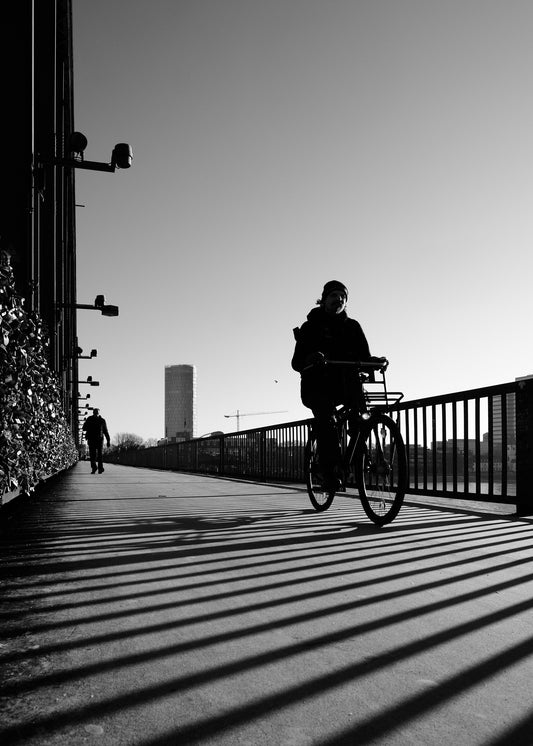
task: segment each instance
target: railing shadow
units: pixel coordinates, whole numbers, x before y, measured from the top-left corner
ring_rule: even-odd
[[[473,689],[504,675],[533,654],[533,637],[525,633],[533,611],[533,561],[529,553],[530,525],[406,506],[397,521],[384,531],[368,524],[358,503],[341,501],[327,514],[309,514],[304,494],[238,492],[240,488],[223,496],[157,497],[139,512],[139,496],[121,496],[119,507],[95,515],[83,501],[63,502],[60,494],[34,506],[27,523],[13,523],[5,533],[3,643],[0,653],[8,674],[0,688],[0,694],[15,703],[0,729],[3,743],[21,743],[40,734],[51,739],[96,721],[172,702],[193,701],[204,688],[243,680],[225,704],[204,710],[201,695],[193,711],[149,735],[148,730],[135,734],[135,743],[150,745],[209,742],[266,721],[278,722],[285,712],[324,709],[321,733],[302,730],[295,743],[348,744],[378,742],[414,720],[429,718]],[[413,661],[444,653],[456,659],[457,670],[421,692],[412,686],[383,692],[379,715],[366,712],[364,691],[387,671],[409,670]],[[47,701],[50,693],[98,682],[98,696],[84,704],[66,702],[27,719],[22,703]],[[340,722],[327,716],[330,705],[350,692],[352,715]],[[514,727],[518,740],[528,724],[527,692]],[[480,659],[464,658],[465,644],[479,651]],[[479,730],[478,744],[487,743],[488,728]],[[105,683],[119,676],[122,686],[110,688]],[[20,551],[31,540],[26,560]],[[497,739],[497,728],[491,725],[490,736]],[[298,676],[286,676],[294,665]]]

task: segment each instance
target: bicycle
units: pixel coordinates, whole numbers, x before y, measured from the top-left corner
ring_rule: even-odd
[[[402,392],[387,392],[385,377],[388,361],[384,358],[369,362],[323,361],[318,365],[346,366],[353,369],[361,384],[363,396],[357,405],[344,406],[336,412],[336,425],[342,453],[341,471],[342,487],[337,491],[349,494],[357,491],[364,510],[369,519],[379,526],[389,523],[397,516],[401,508],[407,487],[407,462],[405,445],[398,426],[388,413],[391,406],[403,397]],[[312,425],[305,449],[305,468],[307,489],[313,507],[320,512],[327,510],[331,505],[336,493],[324,487],[317,448],[317,439]],[[381,379],[375,380],[364,372],[381,374]]]

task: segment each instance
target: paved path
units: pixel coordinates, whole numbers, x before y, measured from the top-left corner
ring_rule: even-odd
[[[327,514],[314,514],[304,491],[110,465],[102,476],[91,476],[82,462],[26,503],[9,510],[3,533],[2,667],[0,743],[41,746],[213,744],[225,746],[293,746],[355,744],[482,746],[533,744],[533,568],[531,520],[467,514],[408,504],[391,526],[380,530],[369,523],[357,501],[338,496]]]

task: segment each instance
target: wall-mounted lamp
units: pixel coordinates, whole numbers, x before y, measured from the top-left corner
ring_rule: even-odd
[[[51,161],[54,165],[66,167],[80,168],[88,170],[93,170],[109,172],[114,172],[116,168],[122,169],[126,169],[130,168],[132,164],[133,154],[131,146],[126,143],[119,143],[114,146],[111,156],[111,163],[104,163],[84,160],[84,152],[88,143],[87,138],[81,132],[73,132],[68,139],[68,149],[73,158],[63,159],[54,159]]]
[[[85,400],[90,398],[90,394],[88,394],[84,397],[81,396],[80,392],[77,392],[77,398],[80,400]]]
[[[71,308],[91,310],[98,310],[105,316],[115,317],[119,315],[119,307],[114,305],[106,304],[104,295],[97,295],[93,304],[59,304],[60,307],[65,308]],[[95,354],[96,357],[96,350],[94,350]]]
[[[86,381],[78,381],[79,384],[87,384],[91,386],[98,386],[100,385],[99,381],[94,381],[91,376],[88,376],[88,377]]]
[[[83,350],[81,347],[76,347],[76,355],[77,359],[91,359],[97,357],[97,351],[96,349],[92,349],[89,356],[82,356]]]
[[[95,309],[100,310],[102,314],[106,316],[119,316],[119,310],[118,306],[106,304],[104,295],[97,295],[95,299],[94,304]]]

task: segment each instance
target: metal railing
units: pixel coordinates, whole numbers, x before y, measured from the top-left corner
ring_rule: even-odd
[[[490,387],[395,404],[389,412],[398,422],[406,444],[408,460],[409,493],[516,505],[519,515],[533,515],[533,378]],[[304,482],[304,450],[312,420],[308,419],[278,425],[110,454],[109,459],[125,465],[202,473],[261,481]]]
[[[195,472],[263,481],[267,480],[297,482],[304,482],[304,448],[307,441],[311,420],[302,420],[289,423],[167,444],[146,448],[117,451],[108,454],[107,460],[133,466]]]
[[[520,381],[398,404],[393,408],[407,447],[409,482],[409,493],[440,496],[517,505],[517,512],[524,515],[533,513],[532,475],[533,457],[532,441],[533,379]]]

